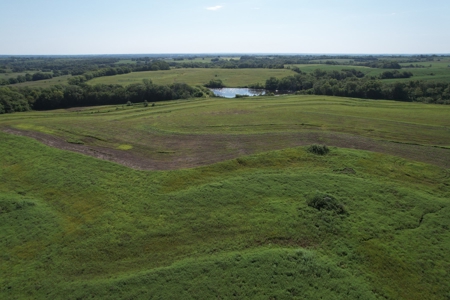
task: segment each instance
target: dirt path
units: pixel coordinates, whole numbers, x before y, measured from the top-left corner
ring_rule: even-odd
[[[446,168],[450,168],[450,150],[446,149],[373,140],[369,138],[345,134],[321,132],[275,133],[247,135],[182,135],[158,136],[158,140],[163,143],[169,151],[165,154],[157,153],[144,154],[137,151],[125,151],[102,147],[68,143],[62,138],[38,132],[21,130],[6,127],[3,132],[32,138],[46,145],[56,148],[80,153],[101,159],[114,162],[132,168],[140,170],[171,170],[201,166],[239,157],[239,156],[291,147],[309,145],[315,143],[338,147],[373,151],[397,156],[408,159],[424,162]]]

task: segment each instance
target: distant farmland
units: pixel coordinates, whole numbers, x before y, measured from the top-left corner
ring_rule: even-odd
[[[220,79],[225,86],[240,87],[256,83],[264,83],[268,78],[273,77],[280,78],[295,74],[293,71],[286,69],[220,69],[200,68],[190,69],[176,69],[161,71],[133,72],[128,74],[96,78],[88,82],[91,84],[116,84],[127,85],[135,83],[141,83],[143,79],[149,79],[158,84],[162,84],[185,83],[191,85],[202,85],[208,82],[212,79]]]

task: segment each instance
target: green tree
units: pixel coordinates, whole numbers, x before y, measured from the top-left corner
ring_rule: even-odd
[[[278,79],[274,77],[270,77],[267,81],[266,79],[265,88],[268,90],[277,90],[278,88],[279,81]]]

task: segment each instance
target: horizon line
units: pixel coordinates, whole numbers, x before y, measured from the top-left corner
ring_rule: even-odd
[[[108,53],[86,54],[0,54],[0,57],[21,56],[122,56],[126,55],[128,56],[153,55],[151,56],[159,55],[163,56],[174,55],[205,55],[209,56],[218,55],[289,55],[311,55],[334,56],[338,55],[347,56],[372,56],[376,55],[381,56],[406,56],[429,55],[450,55],[450,53],[437,53],[432,52],[428,53],[306,53],[284,52],[206,52],[204,53],[200,52],[196,53],[192,52],[185,53],[181,52],[174,52],[172,53]]]

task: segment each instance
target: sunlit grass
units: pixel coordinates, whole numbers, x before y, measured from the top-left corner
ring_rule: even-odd
[[[188,298],[207,298],[237,294],[243,297],[283,297],[343,299],[369,298],[442,299],[448,292],[448,259],[445,251],[450,245],[449,224],[450,175],[447,170],[382,154],[331,147],[327,155],[321,156],[310,153],[304,148],[293,148],[243,157],[200,168],[161,172],[137,171],[85,156],[47,147],[27,138],[0,133],[2,144],[0,151],[0,240],[1,298],[86,297],[147,297],[154,294],[167,299],[184,295]],[[348,214],[336,214],[332,211],[315,209],[306,203],[319,192],[333,195],[345,208]]]
[[[162,84],[185,83],[191,85],[203,85],[214,79],[220,79],[225,86],[234,87],[240,87],[258,83],[264,84],[267,79],[271,77],[275,77],[280,78],[295,74],[295,73],[287,69],[237,69],[194,68],[190,69],[175,69],[160,71],[134,72],[128,74],[95,78],[87,82],[90,84],[116,84],[127,85],[135,83],[141,83],[143,79],[149,79],[156,84]]]

